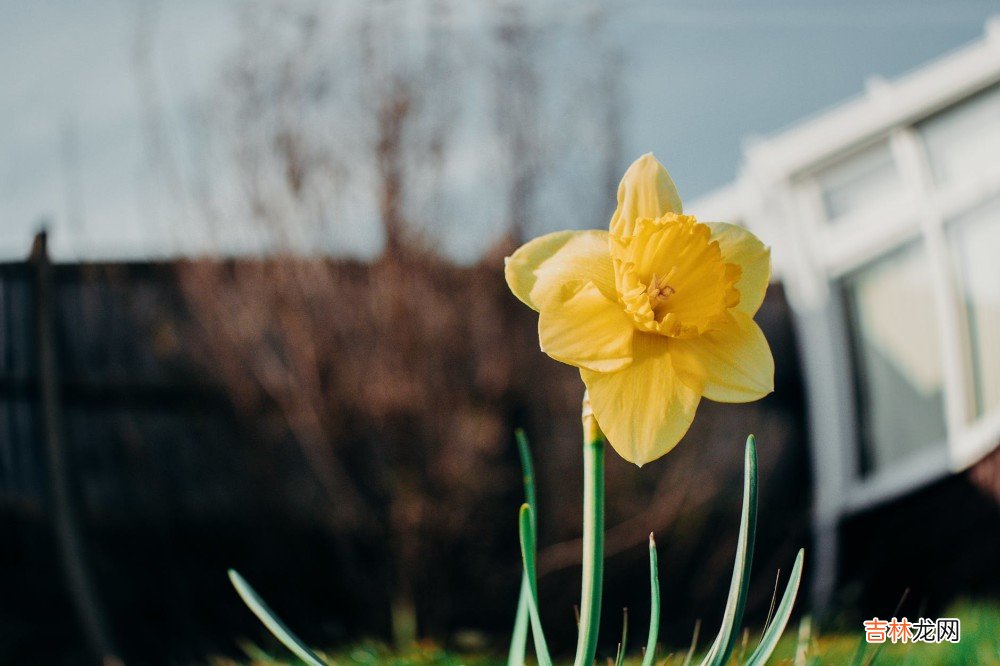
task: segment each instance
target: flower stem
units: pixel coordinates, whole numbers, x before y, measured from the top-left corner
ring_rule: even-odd
[[[574,666],[589,666],[594,663],[597,647],[602,595],[604,535],[604,436],[596,427],[588,429],[585,417],[584,439],[583,558],[579,635]]]

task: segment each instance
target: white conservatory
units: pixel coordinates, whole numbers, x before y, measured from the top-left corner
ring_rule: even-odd
[[[749,143],[736,182],[687,206],[700,219],[740,221],[772,245],[776,278],[783,282],[795,319],[808,397],[814,479],[814,602],[821,604],[830,596],[837,564],[837,526],[842,517],[892,499],[973,464],[1000,445],[1000,18],[989,22],[983,39],[892,82],[871,80],[864,95],[774,136]]]

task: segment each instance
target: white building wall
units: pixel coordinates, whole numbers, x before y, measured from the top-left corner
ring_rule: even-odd
[[[837,524],[843,516],[889,500],[977,462],[1000,442],[1000,227],[1000,17],[987,24],[984,39],[891,83],[872,79],[864,95],[769,139],[755,140],[747,146],[737,181],[686,207],[702,219],[739,221],[772,245],[775,277],[783,282],[795,316],[808,396],[815,492],[814,601],[824,604],[834,584]]]

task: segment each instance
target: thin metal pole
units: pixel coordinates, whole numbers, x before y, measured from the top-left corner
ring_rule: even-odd
[[[73,501],[63,431],[61,398],[59,388],[59,367],[56,347],[54,291],[52,268],[47,249],[47,237],[44,231],[36,236],[31,256],[36,268],[36,298],[37,354],[40,394],[41,430],[48,470],[48,487],[55,538],[70,595],[80,619],[85,636],[91,650],[101,663],[118,663],[104,614],[91,578],[78,518]]]

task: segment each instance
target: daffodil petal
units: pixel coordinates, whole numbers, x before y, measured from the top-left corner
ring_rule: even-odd
[[[670,340],[669,347],[674,369],[685,384],[705,397],[718,402],[737,403],[750,402],[761,398],[773,391],[774,363],[770,349],[761,329],[746,313],[729,311],[721,325],[695,338]]]
[[[633,162],[626,172],[619,186],[617,196],[617,206],[610,223],[610,234],[623,239],[633,236],[636,219],[644,218],[658,218],[670,212],[681,214],[682,210],[682,203],[675,186],[666,169],[651,153],[647,153]]]
[[[609,252],[608,232],[593,231],[563,231],[551,233],[532,240],[521,247],[505,260],[505,275],[508,286],[517,298],[537,312],[546,300],[558,299],[563,286],[571,282],[592,282],[605,294],[612,297],[616,294],[613,268]]]
[[[705,223],[712,231],[712,240],[718,241],[723,261],[739,265],[742,271],[741,276],[735,285],[740,295],[740,302],[734,309],[753,316],[762,304],[771,275],[770,249],[766,246],[752,233],[740,226],[727,223]]]
[[[674,447],[688,430],[700,399],[699,394],[681,381],[673,369],[666,337],[638,332],[633,337],[633,363],[621,370],[605,373],[582,369],[581,376],[588,389],[592,408],[598,423],[613,448],[624,458],[640,466],[662,456]]]
[[[547,302],[541,309],[538,323],[539,337],[542,350],[556,360],[579,367],[601,372],[609,372],[621,369],[632,362],[632,340],[634,328],[630,319],[620,304],[608,298],[591,282],[578,282],[565,285],[558,299]]]

